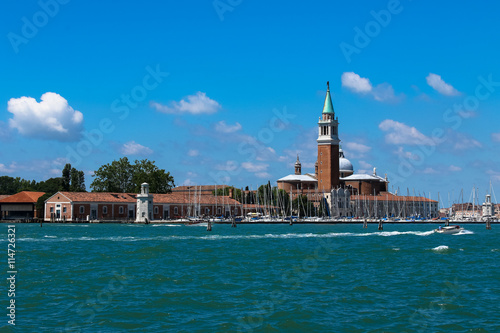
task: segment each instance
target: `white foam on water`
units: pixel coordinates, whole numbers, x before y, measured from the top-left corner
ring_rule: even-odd
[[[399,248],[394,248],[391,250],[398,251],[401,249]]]
[[[468,235],[473,234],[475,233],[469,230],[464,229],[459,232],[460,233],[453,234],[454,236],[463,235]]]
[[[104,241],[129,242],[159,240],[166,241],[174,239],[177,240],[229,240],[252,239],[291,239],[310,238],[367,237],[373,236],[380,237],[388,237],[404,235],[428,236],[434,233],[434,231],[409,231],[399,232],[401,231],[380,232],[379,231],[368,233],[353,233],[349,232],[341,233],[334,233],[336,232],[322,234],[308,233],[264,234],[242,235],[223,235],[211,234],[202,236],[196,235],[188,235],[184,236],[174,235],[164,235],[144,237],[122,236],[96,237],[62,237],[64,238],[46,237],[41,239],[33,238],[24,238],[18,240],[27,241],[73,241],[77,240],[82,241]],[[153,225],[153,226],[176,227],[183,226],[177,224]],[[197,226],[206,227],[206,224],[194,224],[193,226]],[[129,225],[128,226],[139,227],[142,225]]]
[[[44,238],[57,238],[57,236],[53,236],[45,235]]]
[[[434,230],[430,230],[432,231],[427,231],[423,232],[419,231],[409,231],[403,232],[397,231],[385,232],[381,232],[373,233],[380,236],[388,237],[392,236],[405,235],[427,236],[428,236],[434,233]]]
[[[152,227],[180,227],[183,225],[175,224],[156,224],[152,225]]]
[[[500,252],[500,249],[492,249],[491,252]]]
[[[90,225],[86,224],[79,225],[77,224],[62,224],[64,225],[59,225],[57,226],[72,227],[87,227]]]
[[[445,245],[441,245],[439,246],[438,246],[432,249],[432,250],[437,251],[445,251],[449,250],[449,247]]]

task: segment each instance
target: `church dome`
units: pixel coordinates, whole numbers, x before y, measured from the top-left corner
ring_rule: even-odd
[[[353,173],[353,166],[351,162],[348,159],[344,158],[339,158],[339,171],[352,171]]]
[[[342,149],[340,146],[339,153],[339,171],[342,172],[352,172],[354,171],[352,163],[347,159],[345,157]]]

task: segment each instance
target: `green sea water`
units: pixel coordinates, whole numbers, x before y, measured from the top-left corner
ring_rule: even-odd
[[[438,225],[384,225],[384,231],[378,231],[376,224],[363,229],[361,225],[240,225],[236,228],[226,225],[214,225],[212,232],[207,232],[206,226],[163,225],[75,224],[16,224],[15,326],[8,325],[9,283],[5,283],[1,292],[3,309],[0,332],[317,332],[500,332],[500,225],[493,225],[493,230],[486,230],[484,225],[465,225],[466,231],[458,235],[443,235],[430,232]],[[0,247],[4,247],[4,275],[7,279],[7,225],[0,225],[3,235],[0,239]]]

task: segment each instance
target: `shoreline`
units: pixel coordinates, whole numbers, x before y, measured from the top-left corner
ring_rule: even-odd
[[[415,225],[433,224],[440,225],[446,223],[443,221],[375,221],[371,220],[367,221],[364,220],[348,221],[324,220],[326,221],[294,221],[291,225],[320,224],[326,224],[330,225],[341,224],[363,225],[364,223],[377,225],[381,222],[384,224],[399,224],[406,225],[410,224]],[[83,225],[88,224],[127,224],[148,225],[145,223],[141,223],[126,221],[98,221],[90,222],[86,221],[82,222],[52,222],[42,222],[42,224],[50,224],[54,225],[59,224],[79,224]],[[207,221],[166,221],[152,221],[147,224],[156,225],[168,224],[185,225],[207,224]],[[283,221],[274,221],[236,222],[235,225],[254,225],[258,224],[265,225],[276,225],[281,224],[290,225],[290,221]],[[0,223],[5,224],[40,224],[40,221],[1,220]],[[461,224],[482,225],[487,223],[484,221],[450,221],[450,225]],[[218,221],[216,222],[211,222],[211,224],[232,225],[233,221]],[[500,224],[500,221],[491,221],[490,224]]]

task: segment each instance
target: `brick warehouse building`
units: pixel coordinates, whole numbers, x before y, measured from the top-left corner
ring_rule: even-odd
[[[137,210],[137,194],[133,193],[65,192],[58,192],[45,201],[45,221],[66,221],[70,222],[92,220],[119,221],[135,221]],[[234,216],[242,214],[242,208],[239,202],[228,197],[205,195],[195,196],[182,192],[166,194],[152,194],[152,220],[163,220],[174,219],[191,216],[213,216],[217,215]]]
[[[45,194],[44,192],[38,192],[24,191],[13,195],[7,196],[3,196],[3,198],[0,198],[0,213],[1,211],[0,219],[4,220],[9,219],[26,219],[35,218],[39,217],[36,208],[36,204],[39,198]]]

